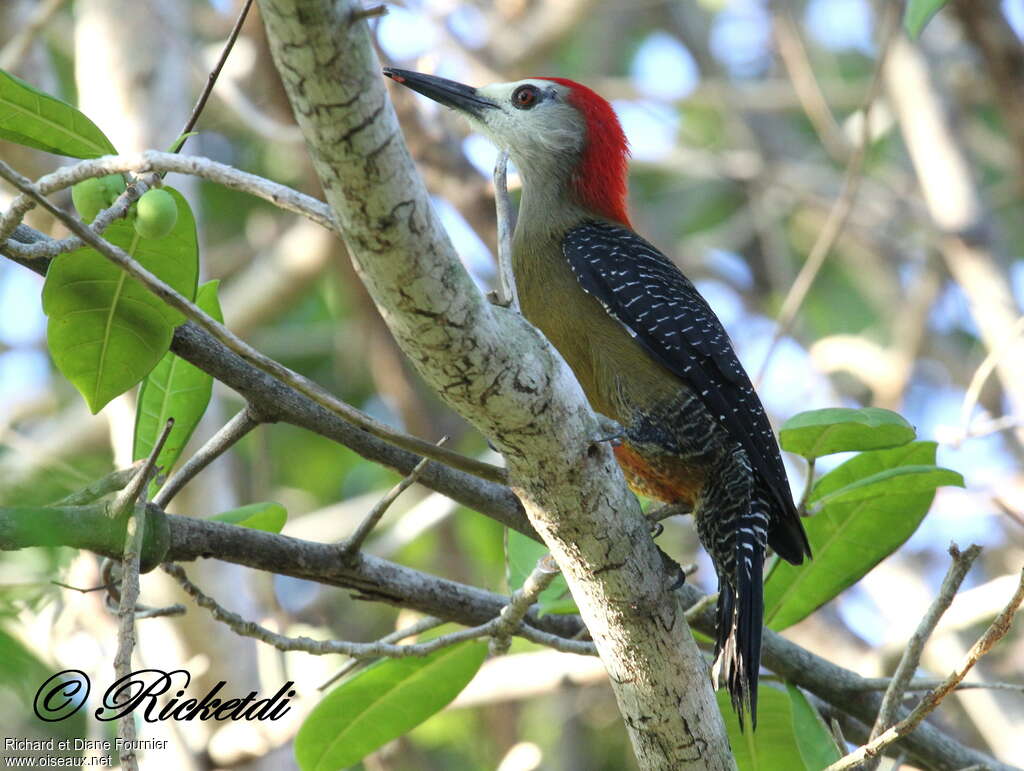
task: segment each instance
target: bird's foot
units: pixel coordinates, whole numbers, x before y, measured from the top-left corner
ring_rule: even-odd
[[[496,290],[491,290],[486,293],[487,299],[491,304],[506,308],[512,307],[513,303],[512,299],[509,297],[505,297]]]
[[[598,443],[603,442],[609,442],[613,447],[620,446],[625,436],[625,429],[618,422],[597,412],[596,416],[601,435],[593,441]]]
[[[660,536],[664,529],[663,520],[669,517],[679,515],[683,515],[692,513],[692,507],[684,503],[675,503],[671,504],[666,504],[648,511],[645,515],[648,521],[652,538],[656,538]]]
[[[680,588],[685,584],[687,572],[679,563],[659,548],[659,550],[666,573],[666,578],[671,578],[672,582],[669,587],[669,591],[674,591]]]

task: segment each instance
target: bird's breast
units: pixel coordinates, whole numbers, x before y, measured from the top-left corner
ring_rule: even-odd
[[[584,291],[573,273],[557,241],[553,240],[539,249],[516,248],[513,253],[513,266],[522,312],[531,323],[542,331],[571,367],[595,410],[625,425],[632,420],[635,412],[650,406],[687,398],[688,389],[680,379],[654,359],[596,299]]]

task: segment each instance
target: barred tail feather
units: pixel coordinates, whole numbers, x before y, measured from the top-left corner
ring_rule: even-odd
[[[763,594],[764,531],[758,526],[741,528],[737,533],[735,578],[720,575],[717,611],[717,634],[714,671],[716,688],[721,674],[727,687],[742,730],[745,712],[750,711],[752,729],[756,729],[757,692],[760,662],[764,605]],[[763,515],[752,513],[759,525]]]

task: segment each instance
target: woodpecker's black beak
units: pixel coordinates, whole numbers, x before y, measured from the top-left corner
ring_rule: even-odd
[[[406,70],[389,67],[385,67],[383,72],[386,76],[407,87],[422,94],[435,101],[446,106],[480,118],[484,110],[498,107],[495,102],[478,94],[475,88],[447,79]]]

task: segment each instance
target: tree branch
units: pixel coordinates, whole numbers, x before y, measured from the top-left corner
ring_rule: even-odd
[[[61,506],[73,506],[89,504],[109,494],[123,489],[136,475],[141,466],[146,463],[146,459],[141,459],[130,467],[113,471],[82,489],[74,492],[57,501],[52,505]]]
[[[985,632],[971,648],[957,667],[937,688],[925,695],[911,713],[887,730],[850,754],[830,765],[825,771],[846,771],[862,764],[864,760],[875,757],[886,747],[914,731],[921,723],[962,680],[978,661],[983,656],[1008,632],[1014,615],[1024,599],[1024,569],[1022,569],[1017,589],[1007,604]],[[983,763],[978,763],[979,767],[989,767]]]
[[[117,651],[114,660],[115,675],[120,680],[129,676],[136,641],[135,634],[136,606],[140,591],[139,576],[147,516],[144,507],[137,507],[137,502],[146,500],[146,489],[155,470],[156,461],[174,425],[173,418],[168,420],[146,459],[124,489],[120,491],[107,508],[107,515],[113,518],[127,517],[120,569],[121,576],[119,593]],[[119,751],[119,757],[122,767],[134,771],[139,766],[132,744],[136,740],[135,717],[129,713],[118,719],[118,735],[124,744]]]
[[[502,150],[496,161],[493,176],[495,195],[495,209],[497,224],[497,257],[499,280],[499,288],[496,293],[498,304],[518,312],[520,309],[514,274],[512,268],[512,240],[514,229],[514,215],[507,188],[507,166],[509,155],[507,150]]]
[[[428,460],[423,459],[396,485],[378,501],[360,523],[354,532],[339,545],[339,551],[342,559],[349,559],[358,552],[369,535],[376,526],[383,515],[404,491],[417,482]],[[438,444],[445,442],[448,437],[443,437]]]
[[[907,646],[888,687],[885,691],[880,708],[869,738],[873,740],[893,723],[897,708],[910,681],[918,666],[924,646],[942,615],[952,602],[971,566],[981,551],[981,546],[973,545],[964,552],[960,552],[955,544],[951,544],[949,550],[952,562],[943,581],[940,591],[919,624]],[[877,767],[877,761],[868,760],[865,764],[865,771],[871,771]]]
[[[254,0],[245,0],[217,61],[208,76],[207,81],[181,133],[179,141],[174,148],[172,152],[180,152],[201,115],[240,32]]]
[[[483,624],[499,615],[509,598],[484,590],[429,575],[364,553],[344,564],[338,559],[338,545],[318,543],[231,525],[195,516],[169,515],[153,504],[148,505],[142,553],[142,573],[163,562],[187,562],[202,558],[214,558],[260,570],[355,591],[360,599],[376,600],[469,625]],[[126,517],[108,518],[104,501],[85,506],[57,507],[0,507],[0,551],[39,546],[68,546],[119,560],[124,542]],[[529,613],[528,620],[535,629],[569,638],[581,631],[578,617],[549,614],[540,619]]]
[[[299,214],[332,231],[336,230],[329,208],[323,202],[288,187],[264,178],[200,156],[185,156],[152,150],[140,153],[111,156],[79,161],[71,165],[60,168],[40,178],[36,184],[36,189],[45,196],[72,186],[86,179],[117,173],[132,173],[140,175],[152,173],[179,173],[206,179],[230,189],[256,196],[284,210]],[[52,256],[81,247],[84,243],[78,236],[58,241],[48,240],[42,245],[29,249],[10,244],[22,258]],[[31,197],[23,193],[15,198],[7,212],[0,216],[0,233],[5,235],[35,204]],[[104,218],[102,212],[93,223],[93,230],[102,233]],[[116,202],[112,218],[123,216],[127,209],[127,203],[119,208]]]
[[[185,485],[211,463],[223,454],[252,430],[261,423],[261,418],[251,406],[247,405],[223,426],[172,476],[165,482],[152,501],[163,509]]]
[[[199,606],[209,611],[215,619],[225,624],[238,635],[257,639],[282,651],[299,651],[314,655],[345,655],[357,659],[423,657],[435,651],[467,640],[490,636],[501,637],[519,633],[528,607],[522,607],[522,615],[512,619],[505,612],[483,624],[437,637],[422,643],[400,645],[382,641],[363,643],[340,640],[315,640],[306,636],[290,637],[279,634],[226,609],[191,582],[180,566],[168,563],[162,566],[164,571],[174,578],[186,593],[190,595]],[[590,653],[593,645],[559,637],[552,646],[560,650],[578,653]],[[506,608],[512,608],[521,596],[516,593]],[[429,626],[435,626],[436,619],[431,618]],[[403,637],[411,635],[409,631],[403,631]],[[530,635],[529,630],[523,629],[523,635]]]

